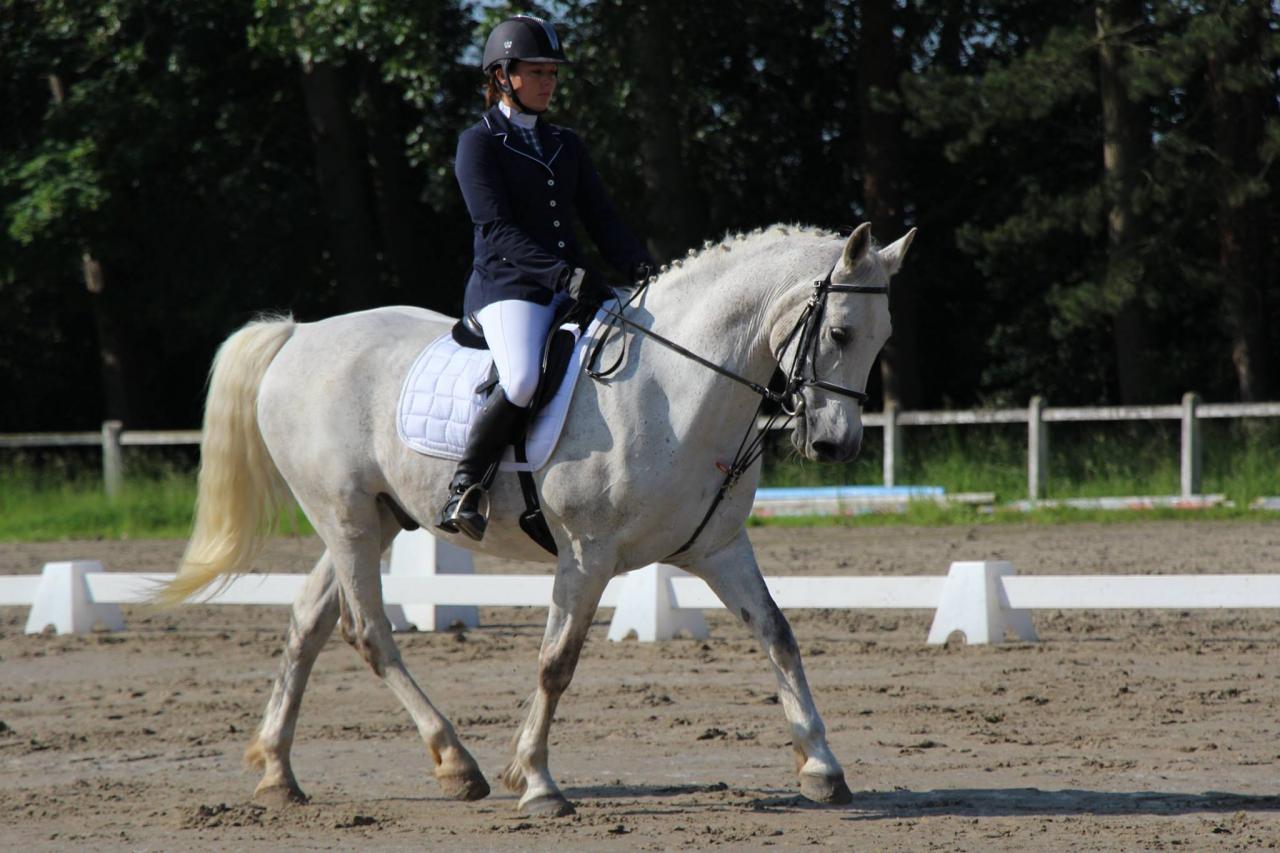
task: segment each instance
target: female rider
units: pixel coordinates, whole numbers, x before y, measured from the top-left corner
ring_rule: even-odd
[[[498,382],[478,411],[436,526],[480,540],[488,520],[480,510],[487,472],[498,460],[527,414],[536,389],[544,344],[559,303],[568,298],[598,304],[610,293],[597,274],[584,268],[573,225],[577,214],[605,259],[633,280],[648,274],[653,259],[619,219],[580,138],[570,130],[541,120],[556,88],[559,65],[568,62],[552,24],[531,16],[518,16],[500,23],[488,36],[482,66],[488,78],[487,113],[460,136],[454,170],[474,226],[474,263],[465,291],[464,311],[478,320],[498,371]]]

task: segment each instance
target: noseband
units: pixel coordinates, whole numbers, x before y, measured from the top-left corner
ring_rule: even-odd
[[[600,309],[611,318],[609,325],[623,324],[664,346],[715,372],[749,388],[762,398],[731,465],[716,464],[725,477],[703,519],[691,536],[668,560],[688,551],[710,520],[719,504],[737,481],[763,453],[765,435],[776,426],[780,416],[786,415],[780,427],[785,428],[804,408],[802,393],[805,388],[812,387],[853,399],[860,405],[868,399],[866,392],[833,384],[817,377],[816,358],[829,293],[889,294],[888,285],[844,285],[832,283],[833,268],[823,279],[813,281],[813,291],[779,351],[779,362],[792,342],[797,343],[784,390],[780,393],[726,369],[627,318],[622,312],[604,306]],[[606,329],[594,346],[586,368],[587,374],[599,382],[617,370],[625,356],[625,345],[616,362],[604,371],[593,367],[610,332]],[[780,410],[768,415],[766,421],[752,432],[767,401],[776,404]],[[623,308],[629,306],[648,284],[638,287]]]

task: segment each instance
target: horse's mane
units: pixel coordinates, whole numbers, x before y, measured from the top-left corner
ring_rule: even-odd
[[[682,269],[688,272],[707,272],[703,267],[724,262],[726,254],[735,251],[759,250],[787,238],[798,237],[811,237],[817,239],[834,239],[840,236],[837,232],[806,225],[780,223],[764,228],[757,228],[749,232],[729,232],[719,242],[705,241],[700,249],[691,247],[684,257],[677,258],[668,264],[663,264],[649,279],[649,284],[653,284],[668,273]]]

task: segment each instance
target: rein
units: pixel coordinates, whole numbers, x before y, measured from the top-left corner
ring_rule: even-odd
[[[686,542],[665,559],[671,559],[688,551],[709,522],[719,505],[739,479],[762,456],[765,437],[779,418],[786,415],[779,428],[784,428],[802,412],[804,405],[801,393],[807,386],[852,398],[862,405],[869,397],[865,392],[827,382],[816,377],[816,360],[822,322],[830,293],[888,294],[888,287],[880,285],[842,285],[832,283],[833,268],[823,279],[813,281],[813,291],[799,317],[784,341],[780,351],[784,354],[793,341],[799,337],[784,391],[778,392],[722,367],[628,318],[623,313],[648,286],[647,282],[636,290],[618,312],[601,305],[601,309],[611,318],[607,328],[597,341],[587,362],[586,372],[592,378],[600,382],[618,370],[625,357],[625,344],[615,363],[603,371],[593,368],[612,329],[621,323],[686,358],[748,388],[762,398],[731,464],[716,463],[725,477],[697,528]],[[761,426],[758,421],[766,403],[775,403],[778,407]],[[805,376],[806,363],[809,375]]]

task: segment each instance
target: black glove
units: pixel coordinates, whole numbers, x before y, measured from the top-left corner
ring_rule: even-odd
[[[582,268],[576,268],[571,271],[563,288],[575,301],[581,304],[588,304],[596,306],[613,297],[613,292],[598,274],[590,270]]]

